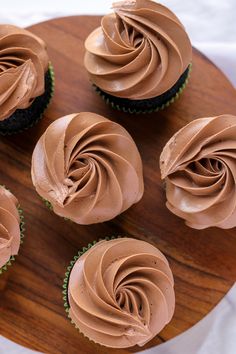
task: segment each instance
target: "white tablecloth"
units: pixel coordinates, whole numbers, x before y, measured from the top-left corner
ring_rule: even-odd
[[[167,0],[162,2],[177,14],[184,24],[191,38],[193,45],[203,52],[222,69],[236,87],[236,22],[235,18],[236,10],[236,0]],[[146,354],[236,354],[236,284],[228,294],[214,310],[206,317],[191,329],[170,341],[150,350],[144,352]],[[55,0],[42,0],[38,1],[26,0],[10,0],[2,2],[0,13],[0,23],[12,23],[21,26],[26,26],[52,18],[63,16],[81,14],[100,14],[107,13],[112,5],[110,0]],[[0,354],[27,354],[32,352],[11,342],[0,336]]]

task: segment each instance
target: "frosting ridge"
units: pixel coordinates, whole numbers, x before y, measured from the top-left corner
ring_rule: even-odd
[[[75,324],[84,334],[97,343],[110,347],[121,348],[129,347],[137,344],[141,346],[149,341],[162,330],[165,325],[170,321],[173,315],[175,304],[175,297],[173,287],[173,276],[166,258],[157,248],[146,242],[129,238],[120,238],[108,241],[100,241],[82,255],[75,263],[70,274],[68,286],[69,315]]]
[[[232,115],[227,114],[218,116],[196,119],[188,124],[175,134],[168,142],[164,148],[160,157],[161,176],[166,182],[166,186],[167,206],[170,211],[184,219],[187,225],[193,228],[200,229],[215,226],[226,229],[236,226],[236,191],[235,187],[236,175],[236,117]]]
[[[33,183],[38,193],[52,204],[55,213],[81,224],[88,224],[102,222],[113,218],[140,200],[143,194],[143,186],[142,163],[138,150],[132,138],[125,129],[118,124],[94,113],[86,112],[84,113],[72,114],[58,119],[51,124],[39,140],[34,150],[32,158],[32,177]]]
[[[17,255],[19,250],[20,244],[20,219],[17,207],[18,205],[18,201],[13,194],[4,188],[5,187],[0,186],[0,268],[4,266],[10,259],[12,255]]]
[[[44,77],[48,67],[49,61],[45,43],[38,37],[26,30],[12,25],[0,25],[0,109],[0,120],[3,120],[7,118],[18,109],[24,109],[30,106],[35,97],[42,95],[45,89],[45,81]]]
[[[84,62],[91,79],[94,84],[104,91],[114,96],[136,100],[147,99],[161,95],[172,87],[187,68],[190,63],[192,54],[191,44],[182,24],[174,14],[167,8],[162,5],[149,0],[137,0],[135,1],[122,1],[113,4],[114,13],[104,16],[101,22],[101,26],[93,31],[88,37],[85,42],[86,52]]]

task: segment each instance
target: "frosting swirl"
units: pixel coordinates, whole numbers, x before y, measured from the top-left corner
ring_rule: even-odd
[[[225,229],[231,228],[236,226],[236,190],[235,186],[236,182],[236,116],[224,114],[220,116],[197,119],[188,124],[174,135],[168,142],[164,148],[160,158],[161,174],[163,179],[165,178],[166,184],[167,205],[168,209],[185,220],[187,225],[193,228],[200,229],[215,226]]]
[[[70,274],[68,286],[69,315],[75,324],[87,337],[100,344],[110,347],[123,348],[137,345],[142,346],[158,334],[171,319],[173,315],[175,304],[175,298],[173,286],[173,276],[166,258],[157,248],[146,242],[129,238],[122,238],[108,241],[100,241],[82,255],[75,263]]]
[[[10,259],[12,255],[17,255],[19,250],[20,244],[20,219],[17,207],[18,205],[18,200],[7,190],[4,187],[0,186],[0,268],[4,266]]]
[[[34,98],[43,94],[45,89],[44,77],[48,67],[48,57],[45,44],[41,39],[28,31],[11,25],[0,25],[0,121],[5,119],[15,112],[16,109],[24,109],[30,106]]]
[[[96,114],[88,112],[68,115],[53,122],[47,129],[38,142],[33,153],[32,162],[32,177],[33,183],[38,193],[52,204],[53,210],[57,214],[70,219],[80,224],[90,224],[110,220],[140,200],[143,194],[143,186],[142,163],[138,150],[132,138],[124,128],[118,124]]]
[[[153,98],[162,94],[171,88],[178,80],[183,73],[187,68],[191,60],[192,52],[191,44],[183,26],[176,16],[167,8],[162,5],[149,0],[129,0],[120,2],[113,4],[114,13],[104,16],[101,22],[101,26],[93,31],[88,37],[85,42],[86,52],[84,62],[87,70],[93,83],[97,85],[102,90],[114,96],[136,100]]]

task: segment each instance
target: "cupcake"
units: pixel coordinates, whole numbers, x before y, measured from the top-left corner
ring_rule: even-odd
[[[12,25],[0,25],[0,132],[2,135],[16,133],[24,130],[35,124],[41,117],[51,98],[53,90],[53,71],[49,61],[45,43],[38,37],[26,30]]]
[[[174,283],[172,273],[166,258],[157,248],[146,242],[130,238],[119,238],[108,240],[104,240],[89,246],[77,255],[69,266],[64,283],[64,297],[66,312],[76,327],[89,339],[104,346],[116,348],[126,348],[136,345],[143,346],[160,332],[173,316],[175,305]]]
[[[7,269],[7,268],[15,258],[19,251],[21,241],[23,237],[24,227],[23,216],[18,201],[14,195],[4,187],[0,185],[0,274]]]
[[[161,175],[166,183],[166,189],[167,205],[168,209],[176,215],[184,219],[187,225],[196,229],[203,229],[214,226],[224,229],[228,229],[236,226],[236,191],[235,187],[236,179],[236,116],[226,114],[215,117],[210,117],[197,119],[189,123],[175,134],[168,142],[161,153],[160,160]]]
[[[86,52],[84,62],[90,78],[96,89],[104,99],[108,103],[114,108],[131,113],[149,113],[162,109],[178,98],[185,86],[190,70],[192,55],[192,47],[188,36],[181,22],[169,9],[158,3],[148,0],[130,0],[113,3],[113,13],[102,17],[101,26],[93,31],[85,41]]]
[[[143,178],[141,157],[132,138],[126,130],[120,125],[94,113],[87,112],[68,115],[56,120],[49,126],[36,145],[32,158],[32,181],[38,193],[55,213],[79,224],[90,224],[103,222],[112,219],[139,201],[143,194]]]

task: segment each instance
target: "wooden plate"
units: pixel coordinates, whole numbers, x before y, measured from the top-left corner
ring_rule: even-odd
[[[153,346],[174,337],[189,328],[205,316],[223,297],[236,279],[236,229],[222,230],[214,228],[201,231],[193,230],[184,225],[183,221],[170,213],[165,206],[165,195],[160,178],[158,161],[161,150],[171,135],[188,122],[198,117],[229,113],[236,114],[236,92],[224,75],[202,54],[194,50],[192,75],[188,86],[180,99],[164,111],[150,115],[133,116],[114,111],[105,105],[101,98],[96,95],[89,82],[83,64],[84,49],[83,44],[85,38],[99,23],[100,17],[68,17],[50,21],[33,26],[31,30],[47,42],[50,58],[55,68],[56,80],[55,96],[43,119],[35,128],[17,136],[0,138],[1,178],[0,183],[5,184],[19,199],[25,213],[27,230],[25,240],[15,263],[0,279],[0,330],[2,335],[28,347],[50,353],[121,353],[136,352],[142,349],[136,347],[128,350],[113,350],[97,345],[83,337],[70,323],[64,311],[61,289],[66,267],[77,251],[92,241],[108,235],[130,235],[151,242],[161,249],[169,259],[174,274],[177,305],[173,320],[147,347]],[[102,224],[90,226],[81,226],[68,222],[48,211],[33,188],[30,175],[31,155],[37,140],[51,122],[61,116],[78,111],[94,111],[122,124],[131,133],[139,148],[144,162],[145,192],[142,201],[112,221]]]

